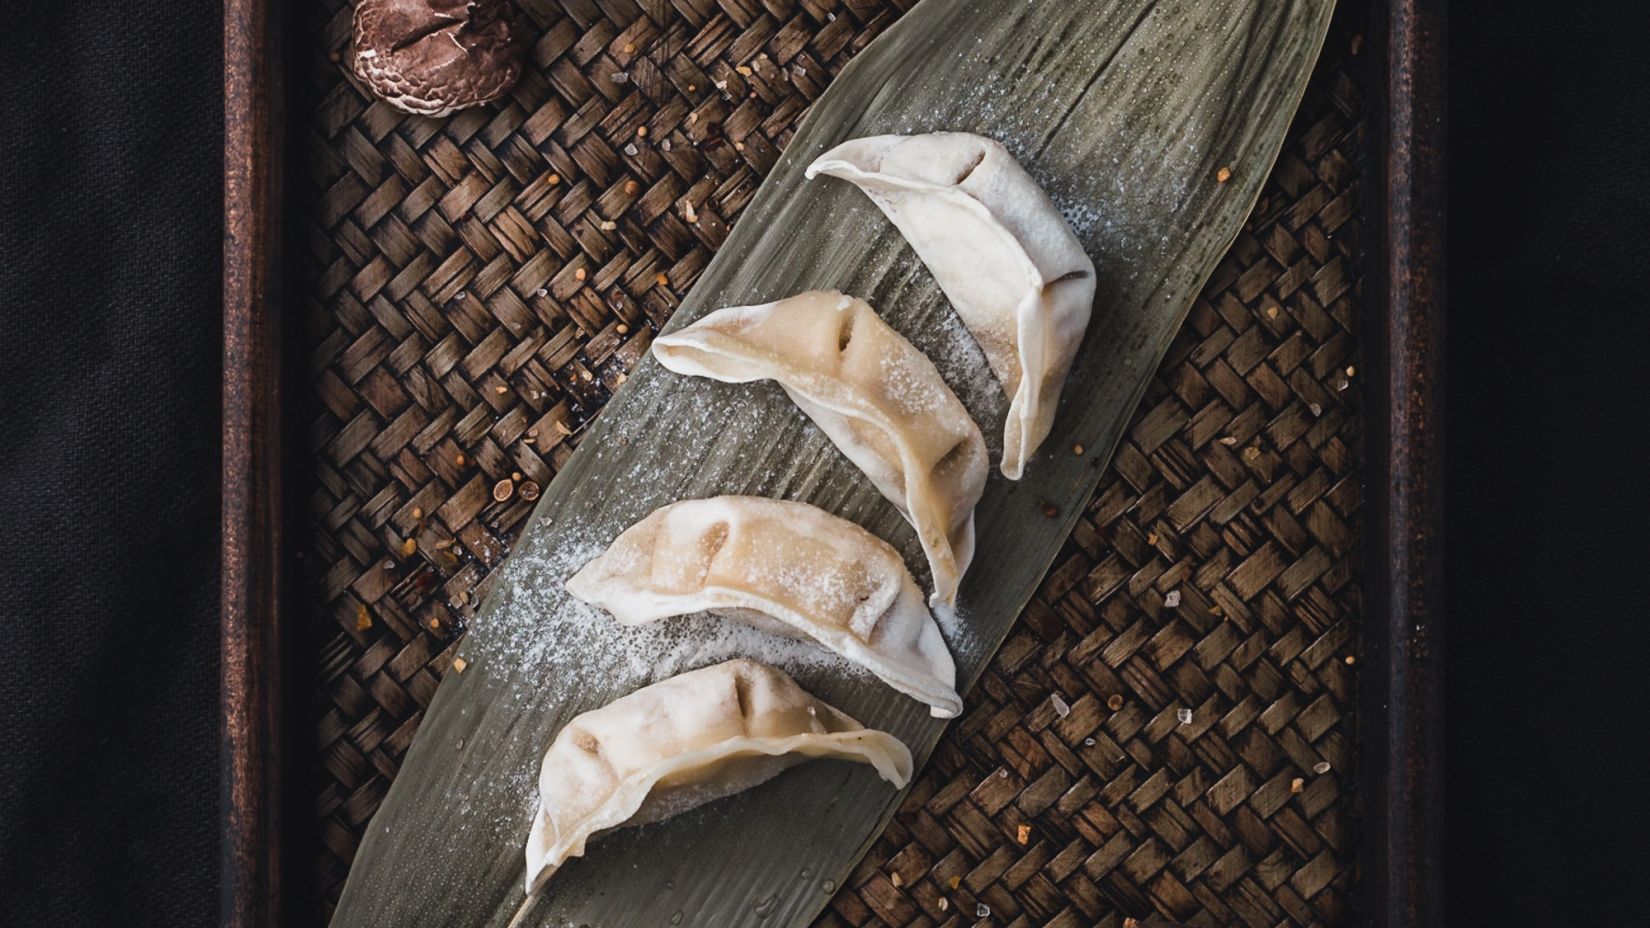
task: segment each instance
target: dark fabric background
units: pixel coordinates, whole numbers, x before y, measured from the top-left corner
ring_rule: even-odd
[[[216,647],[220,297],[221,61],[217,5],[128,0],[123,3],[16,3],[0,21],[0,630],[0,926],[207,925],[217,911]]]
[[[221,67],[216,5],[130,2],[16,4],[0,35],[0,505],[0,925],[207,925],[216,915],[216,641]],[[1643,924],[1650,905],[1641,847],[1650,821],[1646,787],[1650,556],[1641,487],[1650,476],[1650,420],[1642,361],[1650,330],[1650,16],[1635,2],[1562,3],[1455,4],[1450,81],[1451,264],[1448,398],[1448,883],[1451,926]]]
[[[1644,845],[1650,833],[1650,577],[1650,394],[1645,357],[1650,336],[1650,10],[1634,0],[1584,3],[1455,3],[1452,10],[1449,86],[1450,250],[1447,371],[1446,894],[1450,925],[1650,925],[1650,889]]]

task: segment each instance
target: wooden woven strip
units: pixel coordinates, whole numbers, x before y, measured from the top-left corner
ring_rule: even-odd
[[[913,0],[529,0],[521,5],[538,33],[523,80],[501,105],[430,122],[373,103],[339,65],[351,12],[347,2],[320,0],[296,74],[315,103],[303,125],[304,351],[309,363],[310,522],[302,541],[310,594],[316,738],[313,895],[320,920],[329,917],[361,832],[380,802],[490,575],[581,432],[695,279],[827,80]],[[1337,26],[1261,203],[1191,314],[1070,542],[896,818],[822,916],[820,926],[1114,926],[1156,913],[1196,925],[1341,923],[1353,878],[1349,791],[1358,559],[1357,223],[1361,103],[1350,65],[1358,39]]]

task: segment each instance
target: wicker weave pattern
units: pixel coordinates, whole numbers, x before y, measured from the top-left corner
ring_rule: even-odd
[[[313,482],[304,551],[313,603],[318,907],[328,916],[364,825],[378,806],[472,611],[543,486],[703,267],[829,77],[915,0],[530,0],[522,5],[539,34],[522,81],[502,105],[431,122],[371,103],[335,60],[348,38],[349,4],[321,0],[297,79],[313,84],[307,139],[305,327]],[[1197,925],[1341,921],[1352,876],[1347,797],[1339,771],[1348,770],[1358,495],[1354,320],[1359,96],[1343,65],[1349,37],[1335,33],[1262,203],[1200,300],[1065,551],[894,822],[822,917],[821,925],[1110,925],[1155,911]]]

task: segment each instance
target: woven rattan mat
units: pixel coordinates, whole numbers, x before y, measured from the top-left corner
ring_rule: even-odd
[[[305,165],[296,174],[302,232],[310,520],[300,533],[308,586],[316,749],[313,788],[315,917],[328,918],[364,827],[382,799],[486,583],[574,442],[703,268],[827,79],[914,0],[532,0],[522,5],[538,30],[524,78],[503,105],[432,122],[371,104],[338,63],[349,33],[349,3],[321,0],[306,23],[297,68]],[[1355,334],[1360,97],[1351,66],[1359,40],[1337,23],[1282,156],[1251,219],[1192,311],[1070,542],[889,828],[820,918],[821,926],[1114,926],[1155,913],[1197,925],[1343,922],[1354,873],[1349,784],[1360,448]],[[699,222],[687,223],[678,204],[692,200]]]

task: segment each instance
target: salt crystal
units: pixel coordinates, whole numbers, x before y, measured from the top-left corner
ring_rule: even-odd
[[[1173,608],[1177,607],[1181,604],[1182,598],[1181,592],[1177,589],[1171,591],[1165,596],[1164,605],[1169,608]]]
[[[976,910],[977,917],[984,918],[990,916],[991,910],[989,906],[983,903],[977,903]]]
[[[1326,761],[1321,761],[1313,766],[1314,773],[1320,774],[1324,774],[1330,771],[1331,767],[1330,763]]]
[[[1181,708],[1176,711],[1177,720],[1183,725],[1191,724],[1193,720],[1193,711],[1189,708]]]
[[[1051,694],[1050,701],[1057,716],[1063,719],[1071,714],[1071,707],[1057,694]]]
[[[612,82],[616,84],[626,84],[629,80],[629,76],[627,72],[620,71],[611,75]]]
[[[623,150],[626,155],[633,156],[639,152],[635,144],[627,144]]]

